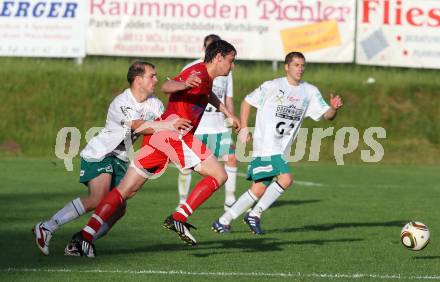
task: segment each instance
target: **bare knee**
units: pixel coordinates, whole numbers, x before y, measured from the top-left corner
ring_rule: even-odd
[[[258,199],[260,199],[263,195],[265,191],[265,188],[255,188],[251,189],[253,195]]]
[[[218,171],[213,176],[217,181],[219,185],[220,186],[221,186],[227,181],[228,177],[226,171],[223,169],[222,169]]]
[[[107,194],[110,190],[111,186],[111,181],[112,175],[105,173],[103,173],[88,182],[89,191],[89,195],[86,197],[81,199],[83,204],[86,211],[90,211],[95,209],[101,201]]]
[[[235,155],[231,154],[232,155],[228,155],[226,161],[226,165],[230,167],[237,167],[237,161]]]
[[[138,190],[140,190],[143,185],[147,180],[148,179],[144,176],[138,173],[134,168],[130,167],[118,186],[117,188],[124,200],[132,197],[136,194]]]
[[[249,190],[251,191],[254,196],[258,199],[262,197],[266,190],[266,184],[262,182],[253,182]]]
[[[281,185],[284,190],[288,189],[292,184],[293,182],[293,178],[291,174],[282,174],[277,177],[277,182]]]
[[[105,195],[105,193],[94,193],[92,192],[88,197],[84,198],[81,199],[83,204],[86,211],[90,211],[95,209],[104,197]]]
[[[96,198],[91,198],[90,204],[92,209],[96,209],[96,208],[101,201],[103,197],[94,197]]]
[[[138,190],[131,190],[127,191],[123,193],[120,194],[122,195],[124,199],[129,199],[135,196]]]
[[[220,186],[221,186],[225,183],[228,178],[227,174],[223,165],[219,163],[217,159],[213,156],[211,156],[195,167],[194,170],[204,176],[210,176],[214,178],[217,182],[220,188]]]

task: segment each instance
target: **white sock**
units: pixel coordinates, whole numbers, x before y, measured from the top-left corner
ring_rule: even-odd
[[[178,183],[179,201],[179,205],[185,203],[190,189],[191,179],[191,170],[185,170],[184,172],[180,172],[178,178]]]
[[[65,206],[52,216],[52,218],[44,222],[43,226],[53,233],[62,225],[66,223],[70,222],[76,219],[85,213],[85,209],[80,199],[81,198],[77,198],[72,201],[66,204]]]
[[[258,202],[255,206],[250,213],[250,217],[251,216],[261,217],[262,212],[263,212],[269,208],[281,195],[284,191],[282,187],[278,182],[274,181],[267,188],[265,192]]]
[[[236,183],[237,167],[232,167],[225,165],[225,170],[228,176],[228,178],[225,184],[225,204],[226,206],[230,206],[234,203],[236,199],[235,197]]]
[[[242,214],[254,204],[258,199],[251,191],[250,189],[243,194],[238,199],[231,208],[220,217],[219,220],[221,224],[229,225],[232,221]]]

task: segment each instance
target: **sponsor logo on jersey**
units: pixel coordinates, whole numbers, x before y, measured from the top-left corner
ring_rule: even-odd
[[[126,106],[121,106],[120,108],[122,113],[125,114],[123,115],[129,119],[131,118],[131,116],[129,112],[129,110],[133,111],[134,110],[130,107]]]
[[[80,173],[80,177],[83,177],[85,173],[85,170],[81,170]]]
[[[290,94],[287,98],[288,101],[292,102],[296,102],[300,100],[300,98],[296,96],[292,96]]]
[[[302,109],[297,109],[294,105],[286,106],[278,105],[277,108],[275,116],[278,117],[286,119],[299,121],[300,120],[304,110]]]
[[[284,99],[283,99],[284,97],[282,92],[280,95],[280,93],[276,95],[275,98],[276,102],[280,104],[283,104]]]

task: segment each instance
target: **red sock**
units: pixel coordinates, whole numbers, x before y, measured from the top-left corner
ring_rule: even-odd
[[[185,203],[181,205],[177,211],[173,213],[173,218],[180,221],[185,222],[187,221],[187,217],[189,216],[202,204],[219,188],[219,184],[215,178],[211,176],[206,176],[198,183],[196,185],[192,190],[187,199]]]
[[[91,218],[87,224],[82,230],[82,234],[85,240],[92,242],[93,237],[100,228],[102,224],[108,220],[118,209],[118,207],[122,205],[124,201],[118,189],[113,189],[104,197],[96,208],[94,213]]]

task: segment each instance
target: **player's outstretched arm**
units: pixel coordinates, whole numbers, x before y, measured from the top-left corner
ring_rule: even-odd
[[[225,101],[225,105],[228,110],[233,114],[235,115],[234,110],[233,98],[231,97],[226,97]]]
[[[197,76],[192,74],[184,81],[178,81],[170,79],[169,79],[162,85],[161,90],[163,92],[167,94],[169,94],[184,90],[191,88],[197,87],[201,84],[201,79]]]
[[[189,120],[182,118],[177,117],[161,121],[151,121],[135,120],[131,122],[131,128],[138,134],[145,134],[143,135],[152,134],[158,131],[163,130],[167,130],[176,131],[183,130],[185,131],[191,128],[191,124]]]
[[[333,120],[336,116],[338,109],[342,107],[343,105],[342,99],[339,95],[335,96],[332,94],[330,94],[330,109],[325,112],[324,114],[324,118],[327,120]]]
[[[239,138],[240,142],[245,143],[249,141],[249,135],[248,122],[251,109],[251,105],[244,100],[243,100],[241,104],[240,113],[240,120],[242,127],[238,135],[238,140]]]

